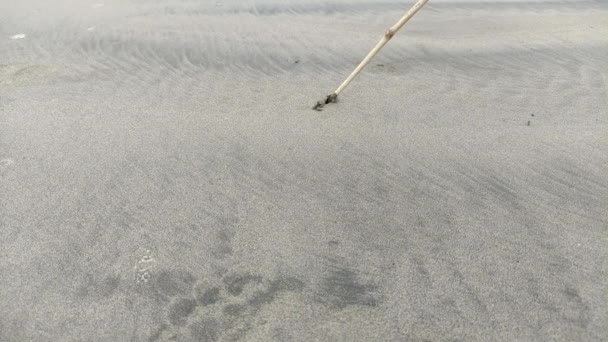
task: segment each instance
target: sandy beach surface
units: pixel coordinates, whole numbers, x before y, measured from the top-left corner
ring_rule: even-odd
[[[333,91],[384,33],[414,3],[410,1],[332,0],[249,0],[245,1],[177,0],[0,0],[0,341],[608,341],[608,1],[481,2],[430,1],[340,97],[340,102],[319,112],[310,109],[316,101]]]

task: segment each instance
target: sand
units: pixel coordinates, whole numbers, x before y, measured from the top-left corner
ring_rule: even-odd
[[[608,341],[608,2],[451,2],[430,0],[332,106],[319,113],[311,105],[336,88],[381,36],[413,3],[409,2],[337,1],[198,1],[188,0],[0,1],[0,341]]]

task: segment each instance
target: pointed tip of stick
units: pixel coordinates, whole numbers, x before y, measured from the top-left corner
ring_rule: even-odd
[[[322,111],[322,109],[326,104],[333,103],[337,102],[337,96],[339,96],[335,93],[331,93],[333,94],[326,95],[328,96],[323,100],[318,101],[313,107],[312,109],[318,111]]]

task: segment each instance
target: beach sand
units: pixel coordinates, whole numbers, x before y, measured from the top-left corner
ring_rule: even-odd
[[[428,2],[338,99],[321,112],[310,110],[315,102],[334,90],[412,2],[333,1],[198,1],[188,0],[0,1],[0,341],[608,341],[608,7],[607,2]]]

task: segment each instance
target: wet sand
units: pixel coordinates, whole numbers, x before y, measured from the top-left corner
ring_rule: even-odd
[[[513,341],[599,341],[608,339],[608,20],[607,2],[429,2],[340,97],[340,102],[316,113],[311,105],[336,88],[385,31],[411,6],[411,2],[333,1],[71,1],[0,1],[0,341]]]

